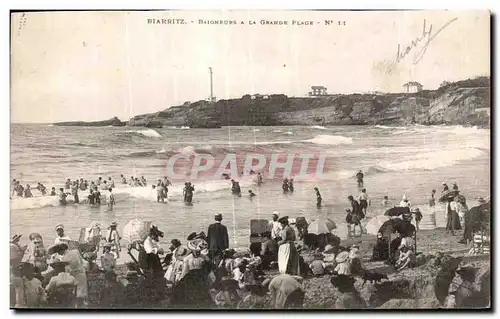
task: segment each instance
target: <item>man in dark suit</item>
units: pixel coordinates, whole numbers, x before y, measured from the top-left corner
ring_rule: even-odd
[[[207,240],[209,248],[210,256],[214,264],[218,265],[222,257],[222,253],[225,249],[229,248],[229,241],[227,229],[224,225],[221,224],[222,218],[222,214],[215,214],[215,223],[209,225],[207,236]]]

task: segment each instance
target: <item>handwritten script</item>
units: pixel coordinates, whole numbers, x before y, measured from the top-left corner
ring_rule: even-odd
[[[425,54],[427,50],[429,45],[435,37],[451,24],[459,18],[453,18],[447,22],[441,27],[435,31],[434,31],[432,23],[427,29],[427,24],[425,18],[423,24],[422,34],[411,41],[411,43],[402,50],[401,46],[402,45],[398,44],[396,60],[395,62],[398,63],[401,61],[415,48],[422,44],[420,47],[420,51],[417,51],[415,55],[414,54],[413,64],[417,64],[421,60]]]

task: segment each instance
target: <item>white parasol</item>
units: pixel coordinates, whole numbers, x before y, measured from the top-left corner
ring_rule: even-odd
[[[378,232],[383,223],[390,219],[390,217],[383,215],[377,215],[379,216],[375,216],[366,224],[366,228],[367,234],[377,235]]]
[[[336,223],[330,219],[325,219],[323,220],[315,220],[311,222],[312,223],[308,225],[308,232],[317,234],[324,233],[331,233],[332,231],[333,230],[337,228]]]
[[[150,221],[143,221],[139,219],[135,219],[130,221],[124,226],[123,231],[123,239],[128,241],[128,242],[132,243],[136,241],[141,241],[145,240],[149,233],[152,222]]]

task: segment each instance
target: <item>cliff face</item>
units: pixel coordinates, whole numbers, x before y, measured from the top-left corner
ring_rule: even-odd
[[[54,125],[59,126],[97,126],[95,127],[102,126],[125,126],[127,122],[123,122],[121,121],[116,117],[110,118],[112,119],[102,121],[90,122],[77,121],[71,122],[62,122],[54,123]]]
[[[259,97],[254,99],[248,94],[239,99],[221,100],[214,103],[202,101],[171,107],[159,112],[135,116],[126,124],[132,126],[160,127],[165,126],[184,126],[206,128],[212,128],[231,125],[235,126],[248,125],[262,126],[267,125],[357,125],[392,124],[396,125],[419,124],[477,125],[483,127],[489,127],[490,119],[490,77],[481,77],[447,84],[436,90],[429,90],[408,94],[402,93],[377,95],[371,94],[332,95],[320,97],[288,97],[284,95],[274,95]],[[58,123],[55,125],[87,125],[92,126],[123,125],[115,118],[107,121],[87,123],[81,122]]]

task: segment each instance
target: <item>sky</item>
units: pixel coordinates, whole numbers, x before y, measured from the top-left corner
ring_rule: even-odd
[[[218,99],[238,98],[245,94],[285,94],[289,96],[306,96],[312,85],[326,86],[329,93],[347,93],[377,91],[388,92],[402,92],[404,82],[418,81],[427,89],[436,89],[442,81],[455,81],[490,74],[490,13],[486,11],[271,11],[198,11],[90,12],[33,12],[13,14],[11,22],[11,123],[51,123],[61,121],[91,121],[108,119],[114,116],[127,120],[135,115],[159,111],[189,101],[193,102],[207,98],[210,94],[209,67],[213,68],[214,94]],[[151,24],[147,19],[184,19],[188,24]],[[224,25],[198,24],[198,20],[234,20],[238,24]],[[399,44],[401,54],[419,38],[423,38],[404,57],[397,60]],[[262,25],[260,21],[287,21],[289,25]],[[291,25],[293,21],[312,21],[313,25]],[[325,20],[334,22],[325,26]],[[417,56],[426,47],[425,54]]]

